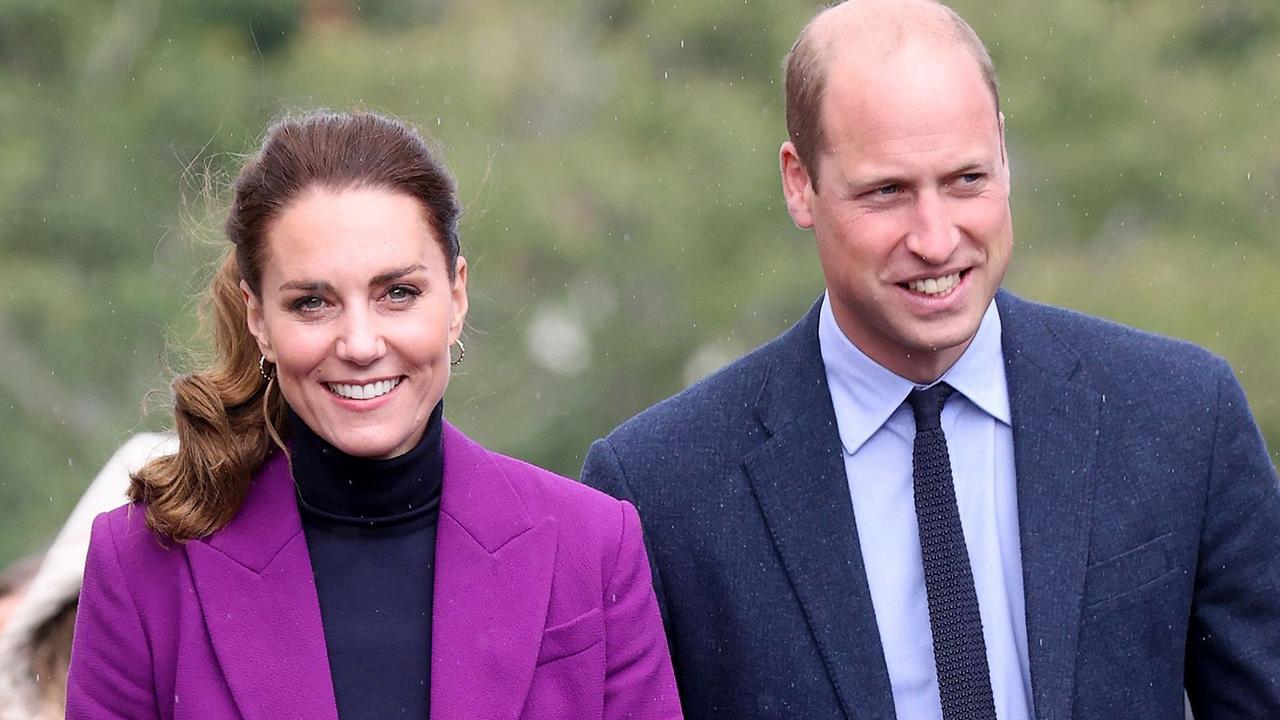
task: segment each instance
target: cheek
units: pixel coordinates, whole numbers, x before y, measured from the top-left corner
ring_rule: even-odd
[[[849,267],[843,268],[846,273],[874,272],[880,264],[887,262],[905,234],[902,213],[892,210],[873,212],[857,210],[830,217],[832,224],[826,237],[834,239],[831,250],[838,254]]]
[[[1011,215],[1009,207],[1007,193],[999,190],[993,190],[988,193],[957,204],[959,206],[955,210],[957,222],[962,222],[966,225],[989,232],[1000,230],[1011,225]]]
[[[331,336],[320,327],[302,326],[295,323],[279,323],[269,328],[272,346],[276,355],[276,362],[278,369],[292,375],[305,375],[320,365],[327,356],[332,346]]]
[[[996,249],[1009,245],[1011,240],[1011,216],[1006,203],[1000,199],[990,198],[966,208],[964,213],[958,218],[960,226],[969,230],[969,235]]]
[[[419,367],[437,366],[448,363],[449,341],[449,312],[432,312],[429,317],[422,317],[411,323],[399,323],[386,334],[385,339],[408,364]]]
[[[436,369],[443,365],[448,366],[448,352],[447,337],[438,337],[438,333],[428,334],[419,334],[400,343],[399,346],[405,349],[405,355],[411,364],[420,367],[432,367]]]

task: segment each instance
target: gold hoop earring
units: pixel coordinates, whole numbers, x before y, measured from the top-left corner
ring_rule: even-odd
[[[452,366],[458,366],[462,361],[465,356],[466,352],[465,348],[460,338],[455,341],[459,349],[459,354],[456,359],[451,359],[450,364]]]
[[[268,371],[266,357],[264,356],[260,356],[260,360],[258,364],[259,370],[262,377],[269,382],[272,380],[275,374],[275,370],[274,363]]]

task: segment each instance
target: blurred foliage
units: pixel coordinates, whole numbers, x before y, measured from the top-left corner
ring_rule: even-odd
[[[0,9],[0,332],[0,564],[46,543],[99,465],[130,433],[167,425],[167,380],[187,362],[177,348],[205,342],[194,321],[199,292],[220,249],[221,190],[273,116],[319,106],[383,110],[417,123],[440,142],[467,204],[463,244],[472,272],[467,359],[449,390],[448,416],[490,446],[574,476],[588,443],[618,422],[778,333],[802,314],[822,289],[811,237],[792,227],[780,198],[775,153],[784,136],[779,60],[815,7],[783,0],[673,2],[530,0],[521,3],[369,0],[117,0],[106,2],[7,0]],[[1008,284],[1023,294],[1198,342],[1229,359],[1240,375],[1272,449],[1280,449],[1280,332],[1273,280],[1280,275],[1280,4],[1270,0],[1170,3],[1159,0],[964,0],[955,4],[987,41],[996,60],[1014,170],[1018,248]]]

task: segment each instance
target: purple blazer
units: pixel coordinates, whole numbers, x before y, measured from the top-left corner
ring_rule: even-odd
[[[545,470],[486,450],[446,423],[443,435],[444,477],[437,539],[432,639],[431,714],[432,719],[547,718],[681,718],[674,680],[635,508]],[[288,462],[278,451],[257,471],[244,504],[231,523],[208,538],[165,546],[145,525],[143,508],[133,504],[99,516],[94,525],[79,608],[68,686],[67,718],[250,719],[338,720],[318,602]]]

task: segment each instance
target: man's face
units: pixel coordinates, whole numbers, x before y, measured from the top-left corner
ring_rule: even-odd
[[[1012,247],[1012,227],[1002,122],[976,62],[962,48],[940,42],[908,38],[901,47],[861,62],[838,56],[830,60],[822,113],[827,145],[813,169],[803,167],[789,142],[780,151],[784,189],[790,213],[799,227],[813,227],[834,315],[844,334],[873,360],[900,375],[921,383],[935,380],[964,352],[1005,274]],[[817,191],[808,172],[817,170]]]

